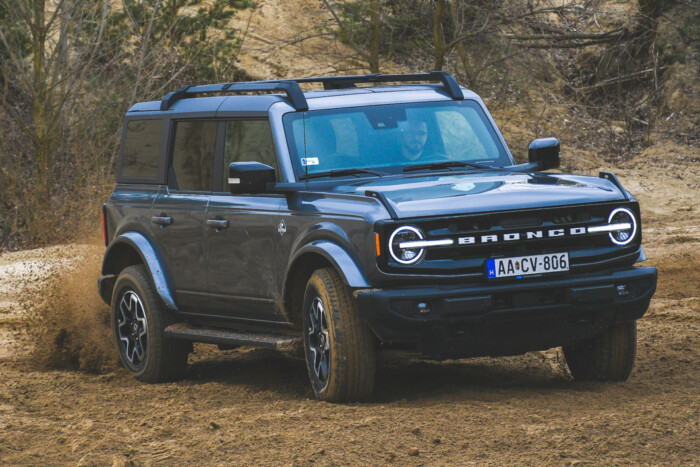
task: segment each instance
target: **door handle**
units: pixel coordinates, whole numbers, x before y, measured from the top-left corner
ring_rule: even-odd
[[[152,218],[152,223],[164,227],[172,224],[172,218],[168,216],[155,216],[153,217]]]
[[[216,229],[218,231],[222,229],[226,228],[230,225],[229,224],[228,220],[222,219],[209,219],[205,222],[208,227],[212,227]]]

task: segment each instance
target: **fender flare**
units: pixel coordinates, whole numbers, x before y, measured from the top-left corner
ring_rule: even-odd
[[[321,255],[331,263],[338,271],[346,284],[352,288],[368,288],[370,285],[358,264],[345,249],[336,243],[326,240],[315,240],[305,245],[297,251],[287,269],[287,275],[292,267],[301,256],[307,253],[315,253]]]
[[[147,237],[141,233],[135,231],[131,231],[120,234],[111,241],[105,253],[102,266],[102,275],[114,275],[116,272],[113,267],[113,258],[118,245],[126,244],[135,250],[148,270],[158,294],[167,308],[176,311],[178,310],[171,292],[172,288],[172,280],[168,271],[155,248]]]

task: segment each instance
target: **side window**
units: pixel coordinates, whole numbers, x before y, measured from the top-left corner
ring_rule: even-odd
[[[121,169],[121,177],[130,178],[154,178],[158,176],[158,166],[160,150],[160,146],[163,123],[161,119],[153,119],[149,120],[130,120],[127,125]]]
[[[217,125],[216,121],[186,121],[176,123],[172,155],[172,172],[175,177],[176,185],[179,190],[196,191],[211,191],[212,172]]]
[[[277,168],[273,139],[269,121],[265,120],[237,120],[227,122],[226,129],[224,156],[223,187],[227,186],[229,164],[233,162],[259,162]]]

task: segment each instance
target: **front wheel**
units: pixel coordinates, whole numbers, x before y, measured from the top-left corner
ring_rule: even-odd
[[[308,371],[316,397],[324,401],[342,402],[366,399],[371,393],[374,385],[375,371],[375,343],[373,335],[358,313],[354,299],[336,271],[331,268],[315,270],[307,284],[303,305],[304,346]]]
[[[614,324],[604,333],[563,348],[566,361],[574,379],[584,381],[623,381],[627,380],[633,368],[636,355],[636,321],[627,322]]]
[[[188,342],[170,339],[164,335],[164,330],[167,325],[168,317],[144,267],[139,265],[125,268],[120,274],[115,284],[112,300],[112,328],[120,359],[125,367],[135,378],[145,382],[155,383],[176,380],[181,378],[186,366],[191,344]]]

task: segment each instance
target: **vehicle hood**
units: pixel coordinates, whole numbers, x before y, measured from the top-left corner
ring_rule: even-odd
[[[526,174],[503,171],[486,173],[480,172],[452,174],[436,174],[387,178],[366,180],[337,185],[330,190],[337,193],[358,194],[382,193],[399,218],[460,214],[580,204],[624,200],[625,196],[616,186],[606,179],[582,176],[535,173]]]

